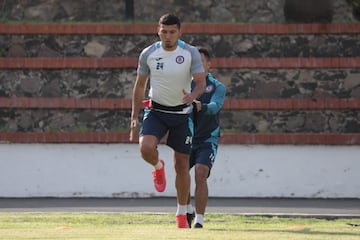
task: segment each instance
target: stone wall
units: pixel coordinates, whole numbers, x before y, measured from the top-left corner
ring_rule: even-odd
[[[227,86],[227,97],[242,98],[360,98],[360,69],[212,69],[215,76]],[[102,69],[24,70],[0,70],[0,97],[62,97],[85,98],[130,98],[136,73],[136,69],[122,69],[114,70]],[[360,34],[255,35],[203,35],[189,34],[182,36],[184,40],[196,45],[204,45],[210,49],[214,57],[358,57],[360,53]],[[158,39],[155,35],[25,35],[0,35],[0,57],[137,57],[141,49]],[[233,111],[227,110],[222,113],[221,123],[223,131],[248,132],[324,132],[351,133],[360,132],[360,113],[354,110],[332,111]],[[203,1],[143,1],[137,0],[135,6],[135,21],[155,21],[160,13],[172,10],[180,14],[185,21],[242,22],[284,22],[282,8],[284,0],[256,1]],[[0,131],[20,132],[85,131],[115,131],[128,129],[130,111],[98,110],[63,110],[0,109]],[[55,1],[0,1],[2,19],[46,21],[126,21],[124,1]],[[332,21],[353,21],[351,13],[346,1],[334,1],[336,11]]]
[[[181,18],[183,22],[227,22],[268,23],[281,23],[285,21],[284,12],[284,6],[285,0],[190,0],[134,0],[134,21],[140,22],[157,21],[160,15],[166,12],[174,12]],[[105,1],[89,0],[38,0],[34,1],[20,0],[0,0],[0,15],[2,20],[49,21],[89,21],[93,22],[104,21],[127,21],[125,0],[109,0]],[[335,22],[354,21],[350,4],[345,0],[333,0],[334,13],[333,20]]]

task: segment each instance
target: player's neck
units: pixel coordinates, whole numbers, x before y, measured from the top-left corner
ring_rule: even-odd
[[[162,46],[163,48],[163,50],[171,52],[169,51],[175,51],[177,49],[178,45],[175,45],[175,46],[168,48],[164,47],[166,46]]]

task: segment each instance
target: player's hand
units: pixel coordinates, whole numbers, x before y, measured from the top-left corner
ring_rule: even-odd
[[[202,107],[202,103],[199,101],[195,99],[193,102],[197,105],[196,106],[197,112],[201,111]]]
[[[182,101],[184,104],[191,105],[194,99],[192,95],[191,94],[191,93],[186,92],[184,88],[182,91],[184,96],[183,95]]]
[[[135,141],[135,130],[137,126],[137,121],[136,119],[132,119],[130,125],[130,134],[129,139],[131,142]]]

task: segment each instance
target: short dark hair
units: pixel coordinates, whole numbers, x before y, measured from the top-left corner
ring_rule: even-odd
[[[161,25],[161,24],[166,25],[174,25],[176,24],[179,29],[181,25],[180,19],[177,16],[173,14],[167,13],[160,17],[159,22],[158,24]]]
[[[202,46],[197,46],[198,51],[203,54],[204,54],[207,60],[210,60],[211,58],[210,54],[207,48],[206,48]]]

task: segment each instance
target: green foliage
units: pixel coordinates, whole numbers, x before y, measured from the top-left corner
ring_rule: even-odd
[[[359,7],[360,5],[360,0],[347,0],[348,4],[349,3],[354,7]]]
[[[73,129],[74,132],[77,132],[86,133],[94,131],[90,128],[84,125],[77,125],[79,126],[75,126]]]
[[[0,48],[0,57],[6,57],[7,51],[5,48]]]

